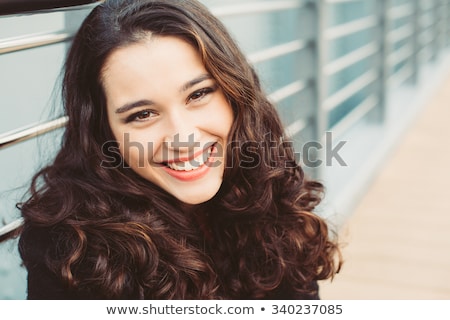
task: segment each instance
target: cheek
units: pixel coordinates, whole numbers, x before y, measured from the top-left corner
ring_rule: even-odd
[[[148,135],[143,134],[139,134],[127,132],[113,132],[119,145],[119,150],[124,160],[132,167],[137,167],[141,168],[146,166],[153,159],[155,151],[155,144]]]
[[[206,115],[207,120],[211,129],[215,131],[216,135],[227,138],[229,133],[231,129],[234,118],[234,114],[231,106],[225,98],[226,97],[222,97],[215,106],[210,114]]]
[[[221,125],[221,132],[223,137],[224,135],[224,138],[228,139],[229,134],[230,134],[234,119],[234,115],[232,111],[231,107],[229,107],[223,112],[221,117],[219,121]]]

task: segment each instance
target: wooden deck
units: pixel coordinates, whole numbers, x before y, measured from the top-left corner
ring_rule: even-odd
[[[321,283],[321,299],[354,300],[402,299],[427,300],[450,299],[450,76],[430,99],[397,148],[357,207],[353,215],[342,230],[341,240],[345,245],[343,252],[345,262],[342,270],[332,282]]]

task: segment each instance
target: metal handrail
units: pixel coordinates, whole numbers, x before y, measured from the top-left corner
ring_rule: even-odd
[[[338,106],[343,102],[368,85],[376,80],[378,76],[376,72],[372,69],[371,69],[342,88],[331,96],[326,99],[323,103],[323,108],[329,112],[334,109]]]
[[[394,66],[401,62],[402,62],[410,57],[415,53],[411,44],[408,44],[403,46],[395,51],[392,52],[387,59],[387,63],[391,66]]]
[[[57,119],[28,127],[15,130],[0,135],[0,150],[5,148],[30,139],[48,132],[64,127],[68,120],[68,116],[64,116]]]
[[[331,127],[329,131],[331,131],[337,136],[341,135],[366,115],[372,110],[379,104],[379,100],[375,94],[370,95],[339,121]]]
[[[434,37],[431,33],[431,36],[428,32],[424,31],[426,32],[421,32],[419,36],[420,43],[421,47],[426,47],[432,42],[436,39]]]
[[[433,52],[431,52],[429,47],[424,47],[419,51],[418,55],[421,57],[422,61],[426,62],[430,60],[433,56]]]
[[[424,2],[419,0],[419,5],[421,10],[424,11],[428,11],[433,9],[434,7],[431,1],[426,1]]]
[[[308,123],[306,120],[302,119],[298,119],[286,127],[285,132],[288,137],[292,137],[294,136],[305,129],[308,125]]]
[[[324,35],[326,39],[331,40],[352,34],[368,29],[377,25],[378,20],[376,16],[372,15],[346,23],[332,27],[326,30]]]
[[[420,17],[419,21],[422,29],[425,30],[433,26],[435,22],[430,14],[425,14]]]
[[[395,43],[405,39],[413,35],[414,31],[413,26],[409,25],[405,25],[403,26],[398,28],[390,32],[387,37],[390,42],[391,43]]]
[[[325,66],[323,70],[325,74],[330,75],[338,72],[354,64],[355,63],[367,58],[377,53],[379,49],[379,47],[376,42],[373,41],[368,44],[349,53],[329,63]]]
[[[23,218],[19,218],[1,227],[0,228],[0,236],[2,236],[18,228],[23,224],[24,220]]]
[[[398,19],[410,16],[414,14],[414,8],[412,4],[410,3],[406,3],[408,4],[404,4],[396,6],[392,8],[388,11],[388,17],[391,19]]]
[[[329,4],[336,4],[343,3],[356,2],[360,2],[363,0],[326,0],[326,3]]]
[[[391,86],[396,87],[404,82],[413,75],[414,71],[412,67],[408,64],[407,64],[403,66],[389,77],[388,81]]]
[[[308,87],[308,83],[304,81],[300,80],[298,80],[275,91],[270,94],[269,93],[268,99],[274,103],[278,103],[283,100],[293,95],[302,91]]]
[[[220,7],[214,7],[210,10],[216,17],[222,18],[228,16],[234,16],[238,15],[278,11],[290,9],[298,9],[308,4],[308,1],[304,0],[292,0],[288,1],[260,1],[249,3],[231,5]]]
[[[45,46],[59,43],[71,40],[74,36],[74,32],[64,31],[58,31],[60,32],[48,33],[44,33],[31,35],[23,37],[17,37],[0,40],[0,54],[10,53],[23,50]]]
[[[299,51],[309,46],[310,42],[302,40],[294,40],[294,41],[275,46],[247,55],[249,61],[254,64],[258,63],[272,59],[295,52]]]

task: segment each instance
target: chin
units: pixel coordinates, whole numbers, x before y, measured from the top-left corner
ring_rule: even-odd
[[[205,196],[187,197],[177,197],[178,199],[184,203],[191,205],[196,205],[204,203],[210,200],[214,197],[216,193],[211,195]]]
[[[220,186],[217,188],[207,190],[210,192],[205,192],[206,187],[203,189],[201,193],[192,193],[174,194],[175,197],[182,202],[191,205],[196,205],[204,203],[210,200],[216,195],[219,190]]]

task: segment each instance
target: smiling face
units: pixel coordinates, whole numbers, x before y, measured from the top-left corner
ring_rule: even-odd
[[[196,204],[207,201],[215,195],[221,186],[225,165],[225,154],[227,139],[233,120],[233,111],[223,92],[205,68],[197,51],[188,43],[175,37],[149,36],[141,41],[118,49],[112,53],[105,63],[102,74],[102,82],[106,98],[108,119],[113,133],[119,145],[120,152],[125,161],[136,173],[155,184],[185,203]]]

